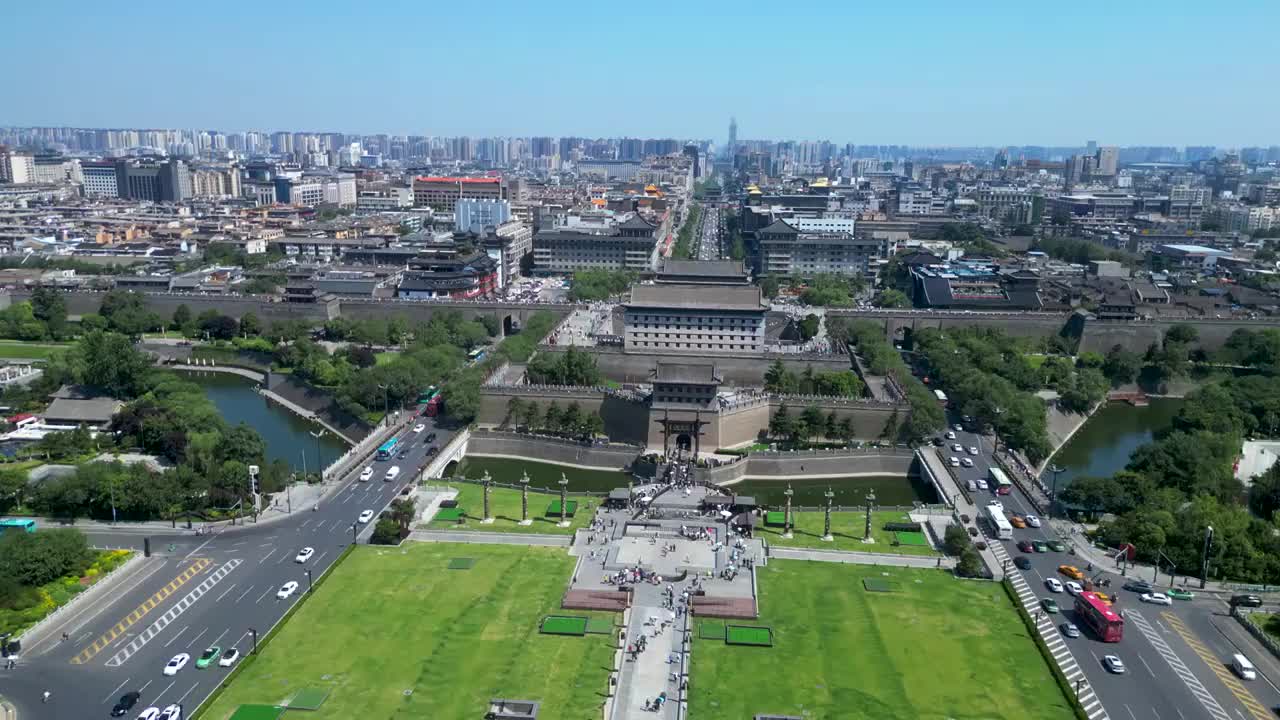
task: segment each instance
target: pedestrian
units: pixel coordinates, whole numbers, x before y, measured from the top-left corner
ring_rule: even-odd
[[[49,690],[44,690],[42,697],[42,703],[46,703],[49,701],[51,694]]]

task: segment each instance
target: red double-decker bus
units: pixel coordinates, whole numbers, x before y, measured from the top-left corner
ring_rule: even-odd
[[[1080,620],[1092,630],[1096,636],[1104,642],[1118,642],[1122,639],[1124,619],[1114,611],[1112,607],[1103,601],[1093,592],[1086,591],[1078,594],[1075,600],[1075,610]]]

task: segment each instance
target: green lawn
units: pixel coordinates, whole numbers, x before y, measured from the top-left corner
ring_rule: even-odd
[[[723,640],[695,639],[693,644],[689,716],[701,720],[741,720],[757,713],[784,714],[826,719],[939,720],[954,718],[1069,720],[1074,716],[1046,664],[1002,588],[994,583],[957,580],[941,571],[775,560],[757,570],[761,591],[761,619],[750,624],[773,629],[773,648],[729,646]],[[872,593],[863,589],[864,578],[884,579],[899,584],[899,593]]]
[[[389,363],[396,359],[401,354],[397,351],[384,351],[375,353],[375,360],[377,365],[384,365]]]
[[[558,527],[558,516],[550,517],[545,516],[548,504],[559,502],[559,496],[533,492],[529,492],[529,516],[533,523],[528,526],[521,526],[521,491],[495,487],[491,491],[491,512],[496,520],[490,524],[484,524],[479,521],[483,518],[483,486],[469,483],[459,483],[454,485],[459,491],[458,500],[460,507],[466,511],[463,524],[446,520],[434,520],[426,526],[434,530],[468,530],[490,532],[557,534],[569,535],[590,523],[600,499],[591,497],[572,497],[569,503],[578,502],[575,514],[569,518],[571,525],[567,528]]]
[[[541,700],[540,720],[598,720],[613,654],[613,635],[557,636],[539,634],[537,626],[544,616],[556,613],[574,562],[562,549],[519,547],[408,543],[404,549],[359,547],[294,615],[261,653],[200,716],[206,720],[226,720],[240,704],[282,704],[303,686],[330,689],[328,699],[318,710],[302,714],[310,720],[483,717],[489,698]],[[447,570],[451,558],[476,558],[471,570]],[[612,614],[573,612],[569,614],[612,618]]]
[[[1280,614],[1259,612],[1246,614],[1247,618],[1254,623],[1256,627],[1264,631],[1274,641],[1280,643]]]
[[[69,348],[70,344],[46,343],[39,343],[10,340],[0,340],[0,358],[15,359],[47,359],[55,353]]]
[[[829,542],[821,540],[824,527],[824,512],[805,511],[793,513],[795,528],[791,539],[782,538],[783,527],[758,526],[758,536],[765,538],[769,544],[781,547],[797,547],[915,555],[939,555],[937,551],[926,545],[894,545],[894,533],[882,529],[886,522],[910,522],[910,517],[906,513],[895,511],[872,511],[872,533],[875,543],[864,544],[862,540],[865,524],[865,512],[832,512],[832,533],[834,540]]]

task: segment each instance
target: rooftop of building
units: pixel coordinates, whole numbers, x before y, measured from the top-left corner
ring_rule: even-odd
[[[731,280],[736,280],[746,276],[746,271],[742,261],[715,261],[667,259],[664,264],[659,274],[678,280],[680,276],[718,277]]]
[[[629,307],[751,311],[764,311],[766,307],[763,302],[760,287],[753,285],[743,286],[673,285],[637,285],[632,288]]]
[[[1157,247],[1167,248],[1176,252],[1188,254],[1223,255],[1230,255],[1228,252],[1200,245],[1188,244],[1164,244]]]
[[[415,182],[453,183],[470,184],[482,183],[485,184],[496,184],[501,182],[501,178],[479,177],[462,177],[440,176],[416,176]]]
[[[653,375],[653,381],[659,383],[718,385],[723,379],[717,374],[714,364],[675,363],[659,361]]]

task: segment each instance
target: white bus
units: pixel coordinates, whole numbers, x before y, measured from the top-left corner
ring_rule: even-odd
[[[1013,528],[1006,518],[1001,507],[994,505],[989,505],[985,508],[990,522],[995,532],[997,538],[1004,540],[1010,540],[1013,536]]]
[[[939,404],[945,407],[948,405],[948,398],[944,391],[940,389],[934,389],[933,392]]]

